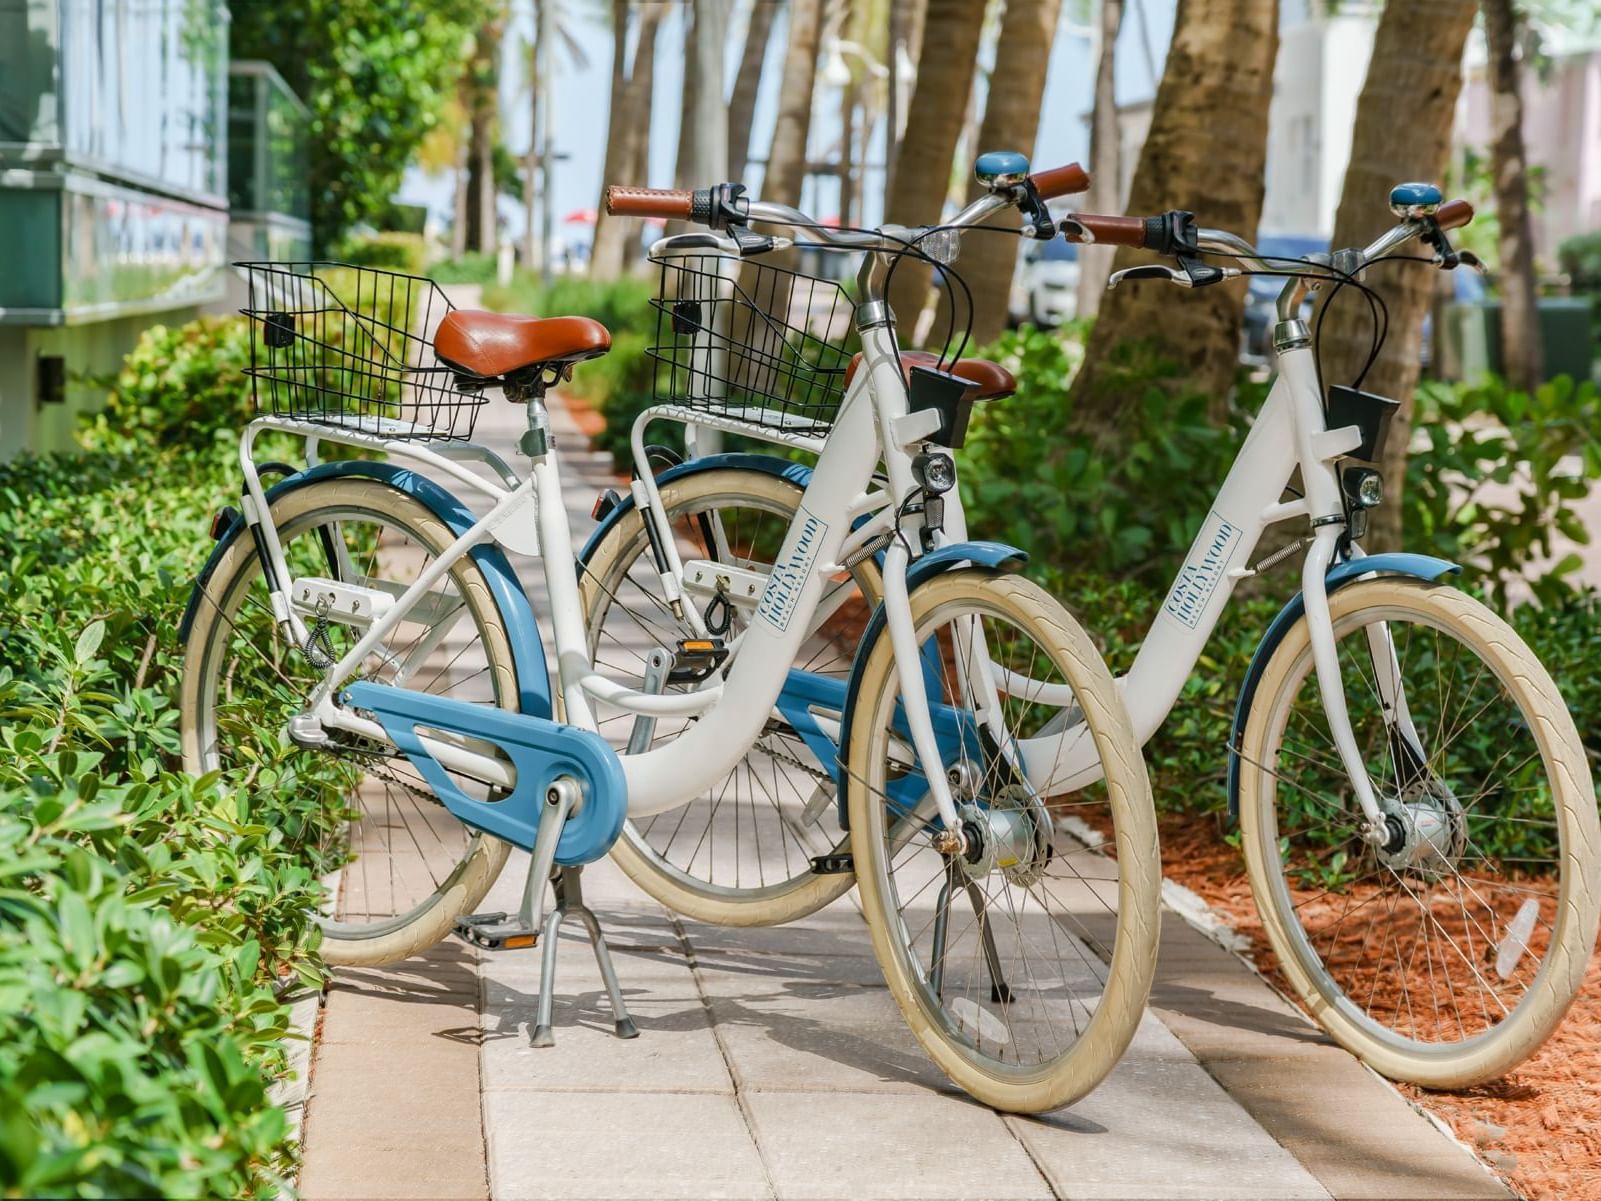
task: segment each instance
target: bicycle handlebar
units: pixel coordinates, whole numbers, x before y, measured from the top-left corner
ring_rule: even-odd
[[[1029,177],[1041,199],[1047,200],[1088,191],[1091,185],[1090,176],[1080,164],[1075,162],[1058,167],[1035,173]]]
[[[608,215],[641,217],[688,221],[692,219],[694,208],[694,192],[687,190],[653,189],[620,185],[608,185],[604,191],[604,205]]]

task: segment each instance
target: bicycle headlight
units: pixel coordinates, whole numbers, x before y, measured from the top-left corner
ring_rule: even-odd
[[[1383,501],[1383,478],[1378,470],[1367,467],[1351,467],[1343,473],[1343,487],[1349,503],[1355,508],[1368,509],[1378,506]]]
[[[953,457],[941,451],[925,451],[913,458],[912,469],[914,477],[928,495],[937,496],[947,492],[956,484],[956,471]]]

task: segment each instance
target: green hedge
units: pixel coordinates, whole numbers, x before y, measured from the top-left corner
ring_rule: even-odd
[[[253,781],[193,780],[179,771],[176,631],[193,577],[210,549],[209,516],[239,488],[231,431],[243,412],[242,339],[236,322],[204,322],[179,330],[153,329],[130,357],[105,415],[88,435],[98,454],[21,460],[0,467],[0,941],[0,1194],[8,1196],[268,1196],[292,1165],[285,1115],[268,1101],[268,1083],[285,1070],[286,985],[320,980],[314,923],[331,800],[312,780],[278,788],[278,764],[262,763]]]

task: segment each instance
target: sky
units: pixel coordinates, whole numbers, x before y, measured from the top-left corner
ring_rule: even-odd
[[[587,66],[575,63],[565,50],[558,56],[555,119],[557,162],[554,187],[556,221],[573,212],[596,209],[601,189],[611,70],[611,36],[597,5],[583,0],[558,0],[568,14],[567,27],[587,57]],[[1089,30],[1073,27],[1064,17],[1053,45],[1033,162],[1041,168],[1085,159],[1088,152],[1087,114],[1092,104],[1093,68]],[[1174,0],[1140,0],[1126,5],[1116,59],[1119,104],[1150,98],[1156,82],[1147,63],[1146,44],[1159,76],[1172,28]],[[676,14],[664,21],[658,39],[649,179],[618,181],[657,187],[671,187],[684,61],[682,23]],[[506,40],[500,97],[504,142],[515,155],[526,151],[530,121],[522,65],[534,28],[532,0],[513,0],[511,27]],[[765,140],[771,136],[786,35],[786,17],[782,12],[774,26],[754,121],[752,159],[765,158]],[[442,218],[449,218],[454,184],[450,175],[431,178],[414,169],[407,176],[400,199],[429,205]],[[819,83],[816,93],[810,153],[818,159],[839,137],[838,91]],[[876,225],[882,209],[882,130],[880,126],[862,190],[865,222]],[[730,87],[742,47],[750,0],[734,0],[725,77]],[[834,181],[816,180],[807,189],[801,207],[824,219],[837,213]],[[503,199],[501,209],[507,232],[515,238],[523,228],[522,206]],[[759,197],[759,168],[752,167],[746,181]],[[988,65],[994,47],[985,47],[980,65]],[[1142,38],[1141,15],[1149,25]],[[567,228],[588,236],[582,226]]]

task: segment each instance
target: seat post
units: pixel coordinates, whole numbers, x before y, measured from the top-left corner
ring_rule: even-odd
[[[550,432],[549,415],[545,400],[546,385],[542,379],[537,379],[526,393],[526,428],[519,442],[520,451],[533,461],[543,459],[554,444]]]

